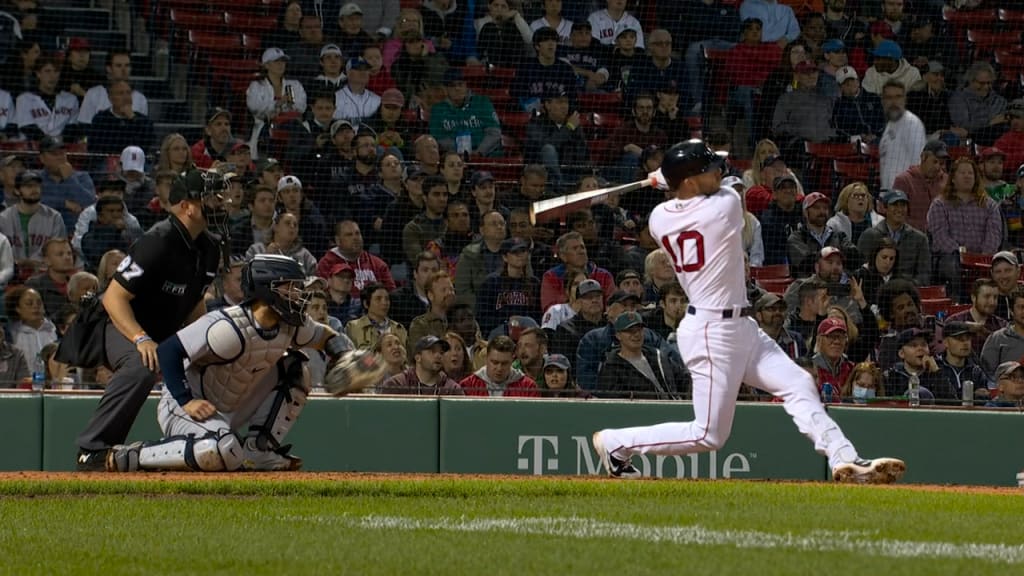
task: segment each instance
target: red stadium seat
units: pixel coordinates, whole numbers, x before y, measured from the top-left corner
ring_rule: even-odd
[[[1000,8],[998,11],[998,19],[1001,23],[1013,25],[1019,29],[1024,27],[1024,10],[1016,10],[1004,8]]]
[[[948,298],[939,298],[935,299],[921,299],[921,313],[929,315],[934,315],[939,312],[946,312],[953,303],[952,299]]]
[[[946,285],[934,285],[932,286],[923,286],[918,289],[920,297],[923,299],[929,299],[946,298]]]
[[[805,142],[805,152],[811,157],[804,180],[805,189],[826,191],[831,189],[831,185],[834,178],[833,171],[833,161],[838,160],[849,160],[856,159],[861,155],[857,143],[819,143]]]
[[[967,303],[963,304],[952,304],[945,310],[947,317],[970,309],[974,305]]]
[[[858,160],[854,161],[838,160],[833,161],[833,170],[835,181],[833,188],[834,195],[837,195],[839,191],[845,186],[854,182],[863,182],[873,191],[878,191],[879,185],[877,166],[877,162]]]
[[[969,29],[967,32],[967,40],[972,56],[976,59],[983,56],[991,55],[996,49],[1021,44],[1021,37],[1022,35],[1020,30],[1003,31],[996,31]]]
[[[272,30],[277,26],[278,18],[274,15],[267,15],[253,14],[245,12],[224,12],[223,19],[225,25],[228,29],[241,31],[247,33],[263,33]]]
[[[750,268],[750,274],[751,278],[759,280],[770,279],[786,279],[790,277],[790,272],[788,264],[779,264],[777,265],[770,265]]]
[[[623,109],[623,101],[620,93],[615,92],[611,93],[581,93],[578,98],[581,115],[588,112],[601,113],[621,113]]]
[[[784,294],[793,281],[793,278],[776,278],[774,279],[766,279],[758,281],[759,285],[766,291],[777,294]]]

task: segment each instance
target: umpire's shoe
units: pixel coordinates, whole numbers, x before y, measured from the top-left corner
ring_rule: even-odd
[[[629,460],[622,460],[612,455],[605,446],[601,434],[601,430],[593,434],[592,438],[593,446],[606,470],[609,476],[613,478],[632,479],[642,478],[641,472],[633,466]]]
[[[98,450],[92,450],[80,449],[77,456],[76,469],[80,472],[101,472],[106,471],[106,460],[110,449]]]
[[[854,461],[840,464],[833,469],[833,480],[840,483],[879,484],[889,484],[897,481],[904,475],[906,468],[904,461],[892,458],[877,458],[875,459],[858,459]]]

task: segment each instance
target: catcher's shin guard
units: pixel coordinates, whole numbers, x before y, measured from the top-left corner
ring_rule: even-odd
[[[131,472],[140,470],[193,471],[233,471],[241,468],[243,457],[242,444],[234,433],[225,429],[218,432],[212,432],[200,438],[192,436],[173,436],[149,443],[137,442],[132,444],[116,446],[108,453],[107,470],[113,472]]]
[[[249,437],[255,437],[255,448],[261,450],[278,451],[285,454],[291,446],[281,444],[305,405],[308,393],[311,389],[311,376],[307,365],[308,359],[302,352],[290,350],[277,363],[279,382],[249,420]]]

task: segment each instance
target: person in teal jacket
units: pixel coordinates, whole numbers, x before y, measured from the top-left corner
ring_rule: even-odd
[[[442,150],[454,150],[461,154],[466,152],[474,156],[501,156],[501,141],[502,137],[500,122],[490,99],[485,96],[471,94],[463,77],[462,70],[458,68],[449,68],[444,75],[444,84],[448,99],[433,106],[430,115],[430,134],[436,139]]]

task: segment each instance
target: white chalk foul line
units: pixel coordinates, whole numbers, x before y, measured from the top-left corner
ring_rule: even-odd
[[[368,529],[413,531],[424,530],[455,532],[493,532],[531,535],[564,536],[582,539],[604,538],[650,542],[666,542],[680,545],[725,546],[740,548],[788,549],[813,552],[831,552],[838,551],[897,558],[940,558],[967,559],[1014,564],[1024,563],[1024,545],[960,543],[879,539],[875,533],[861,532],[816,531],[807,534],[775,533],[750,530],[718,530],[698,526],[655,526],[607,522],[583,518],[561,517],[509,518],[444,518],[424,519],[396,516],[290,515],[277,518],[281,520],[344,525]]]

